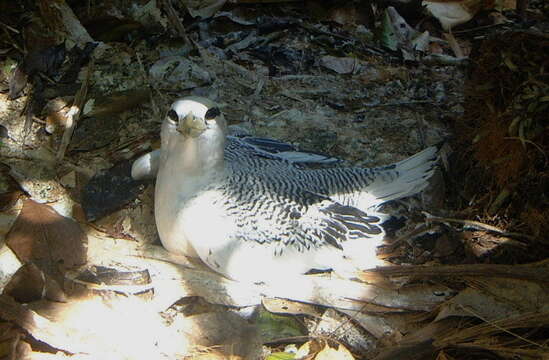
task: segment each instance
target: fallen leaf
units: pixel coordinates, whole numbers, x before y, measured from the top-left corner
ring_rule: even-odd
[[[321,65],[328,69],[332,70],[339,74],[349,74],[356,73],[360,67],[360,63],[357,59],[349,57],[336,57],[328,55],[321,58]]]
[[[268,356],[267,356],[266,360],[291,360],[296,359],[295,354],[291,353],[283,352],[275,352],[277,353],[273,353]]]
[[[18,269],[4,289],[3,294],[9,295],[19,302],[26,303],[46,298],[55,301],[63,302],[66,301],[66,297],[63,291],[57,282],[54,281],[50,276],[43,273],[37,266],[32,263],[28,263]]]
[[[372,348],[375,348],[375,339],[364,333],[364,329],[359,325],[357,323],[356,316],[345,316],[333,309],[327,309],[316,325],[309,328],[309,336],[317,337],[319,338],[328,337],[331,339],[340,343],[344,343],[353,351],[365,355],[372,351]],[[355,321],[350,321],[351,318]],[[384,329],[387,330],[388,326]]]
[[[427,1],[423,1],[422,4],[430,14],[438,20],[443,28],[447,31],[458,25],[465,23],[472,19],[480,10],[493,8],[494,2],[487,0],[456,0],[452,1],[431,0]]]
[[[435,322],[448,317],[462,316],[467,317],[469,316],[478,317],[486,321],[492,321],[515,317],[521,314],[521,312],[540,312],[549,310],[549,297],[544,286],[534,282],[508,278],[501,279],[497,278],[484,279],[480,278],[470,278],[471,286],[463,290],[457,295],[440,306]]]
[[[275,298],[268,298],[266,297],[262,299],[262,303],[266,310],[271,313],[286,314],[299,315],[303,315],[320,316],[321,314],[319,309],[313,305],[293,301],[285,299]]]
[[[46,273],[57,274],[63,269],[83,265],[87,258],[87,237],[78,224],[73,220],[60,215],[51,207],[29,199],[24,201],[22,210],[6,238],[6,243],[23,263],[33,262]]]
[[[23,193],[21,189],[17,183],[12,177],[9,173],[10,171],[10,167],[4,164],[0,163],[0,211],[5,211],[13,207],[17,201]]]
[[[302,326],[296,317],[275,315],[261,309],[258,318],[256,322],[260,330],[263,340],[267,342],[276,340],[280,338],[300,336],[306,335]]]
[[[340,343],[337,348],[338,349],[329,347],[327,343],[324,348],[316,355],[315,360],[354,360],[354,358],[350,352]]]
[[[26,73],[22,69],[22,65],[18,65],[13,71],[10,77],[9,84],[9,92],[8,99],[12,100],[17,99],[22,91],[26,86],[28,82],[28,78]]]
[[[299,359],[304,358],[307,356],[312,355],[319,352],[321,344],[320,345],[319,340],[310,340],[312,341],[308,341],[299,347],[298,351],[296,352],[295,357]]]

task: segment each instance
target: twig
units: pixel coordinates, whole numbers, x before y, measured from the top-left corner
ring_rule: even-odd
[[[453,35],[454,34],[461,34],[473,32],[478,31],[487,30],[489,29],[501,27],[512,24],[512,22],[507,22],[509,23],[504,23],[496,24],[481,26],[473,28],[461,30],[457,30],[457,31],[452,30]]]
[[[75,96],[73,104],[67,113],[67,121],[64,133],[56,157],[57,162],[63,159],[68,146],[77,123],[82,113],[85,101],[86,101],[89,84],[94,65],[93,60],[91,60],[88,65],[86,75],[79,90]]]
[[[355,113],[359,113],[367,111],[367,108],[384,107],[400,106],[415,105],[430,104],[434,105],[438,105],[439,104],[435,101],[427,100],[415,100],[411,101],[404,101],[385,103],[375,103],[363,104],[362,108],[354,111]]]
[[[480,319],[489,325],[494,327],[499,330],[517,338],[525,342],[538,347],[545,348],[542,345],[527,339],[511,331],[504,328],[505,327],[499,326],[496,322],[498,321],[491,321],[486,319],[479,314],[475,312],[469,308],[462,305],[459,306],[465,311],[470,313],[474,316]]]
[[[0,21],[0,26],[17,34],[21,33],[20,32],[20,31]]]
[[[403,277],[426,278],[431,279],[435,277],[449,277],[453,278],[466,277],[489,277],[491,278],[498,277],[529,280],[544,283],[549,283],[549,279],[546,274],[549,268],[549,260],[539,262],[525,265],[508,265],[486,264],[448,265],[433,266],[419,265],[396,266],[380,267],[368,270],[364,270],[364,273],[377,273],[389,277]]]
[[[431,224],[422,224],[415,229],[400,236],[395,239],[388,244],[383,247],[389,251],[392,251],[399,245],[403,242],[406,242],[410,247],[416,248],[413,244],[412,238],[417,237],[431,230],[432,226]]]
[[[497,331],[502,331],[543,349],[547,347],[526,339],[506,329],[507,328],[515,329],[519,328],[541,327],[547,324],[547,320],[549,319],[549,312],[539,312],[529,312],[509,318],[500,319],[490,322],[485,319],[486,323],[463,329],[457,333],[435,340],[434,345],[438,347],[442,347],[451,346],[465,341],[469,339],[475,339],[482,335],[487,336],[493,334]],[[481,319],[483,319],[471,311],[470,312]]]
[[[483,230],[491,232],[496,233],[503,236],[515,238],[524,239],[531,241],[535,241],[535,237],[530,235],[520,233],[512,232],[508,232],[497,227],[487,224],[472,220],[449,218],[441,217],[437,217],[429,214],[425,212],[423,212],[426,216],[426,221],[429,221],[443,223],[455,223],[470,227],[479,230]]]
[[[327,31],[321,30],[309,24],[302,22],[297,24],[304,29],[310,32],[322,35],[325,35],[340,39],[349,41],[353,40],[352,38]],[[376,55],[392,55],[383,49],[372,46],[364,43],[360,43],[360,45],[364,46],[365,50]]]
[[[283,75],[279,76],[271,77],[271,80],[278,80],[282,81],[295,80],[310,80],[325,79],[334,78],[327,74],[322,76],[316,75]]]
[[[156,86],[154,81],[150,81],[149,75],[148,74],[144,66],[139,52],[136,52],[136,56],[140,69],[143,74],[144,79],[151,89],[160,95],[161,95],[160,91],[159,90]],[[153,114],[156,119],[161,119],[162,117],[161,112],[159,108],[154,99],[153,93],[151,91],[150,98],[151,102],[151,106],[153,110]]]
[[[524,143],[527,143],[532,145],[544,156],[545,160],[545,162],[548,162],[548,157],[547,155],[541,146],[530,140],[519,137],[505,137],[502,139],[518,140]]]

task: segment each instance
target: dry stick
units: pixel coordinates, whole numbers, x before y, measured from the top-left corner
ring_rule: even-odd
[[[504,347],[500,346],[486,345],[478,345],[477,343],[471,342],[472,343],[467,343],[455,344],[451,346],[454,348],[461,348],[469,350],[474,349],[486,350],[494,352],[507,353],[516,355],[520,355],[527,356],[533,359],[543,359],[542,355],[544,354],[539,352],[545,350],[539,350],[516,348]],[[514,358],[519,358],[518,356]]]
[[[438,101],[426,100],[413,100],[409,101],[401,101],[382,103],[370,103],[362,104],[362,108],[354,111],[354,113],[357,113],[366,112],[368,108],[383,107],[393,107],[400,106],[417,105],[430,104],[434,105],[438,105]]]
[[[484,319],[470,310],[463,307],[463,309],[470,312],[475,316],[485,321],[486,323],[463,329],[456,333],[439,339],[434,342],[434,345],[438,347],[443,347],[452,345],[483,335],[487,336],[496,332],[501,331],[509,334],[537,347],[546,348],[545,346],[524,338],[507,329],[520,328],[541,327],[547,324],[547,320],[549,319],[549,312],[530,312],[510,318],[501,319],[492,321],[488,321]]]
[[[459,306],[465,311],[470,313],[474,316],[482,320],[489,325],[490,325],[501,331],[506,333],[532,345],[534,345],[538,347],[543,347],[542,345],[535,342],[527,339],[511,331],[504,328],[504,327],[500,326],[495,322],[497,321],[490,321],[486,319],[477,313],[470,309],[462,305]]]
[[[508,232],[501,229],[497,227],[487,224],[472,220],[457,219],[453,218],[437,217],[424,212],[426,216],[426,221],[445,223],[445,222],[462,224],[463,225],[472,227],[479,230],[483,230],[496,233],[503,236],[518,238],[526,239],[531,241],[535,241],[535,238],[533,236],[525,234],[513,232]]]
[[[69,144],[78,120],[81,116],[83,107],[87,97],[87,93],[91,76],[93,69],[93,60],[90,60],[84,80],[80,88],[75,97],[73,104],[69,110],[67,114],[67,122],[59,148],[55,159],[59,162],[63,159]]]
[[[370,272],[379,273],[386,276],[393,277],[425,277],[429,278],[436,277],[459,277],[474,276],[503,277],[535,281],[543,283],[549,283],[549,279],[546,274],[549,269],[549,259],[543,261],[526,265],[507,265],[485,264],[450,265],[432,266],[422,265],[400,266],[392,266],[373,269],[363,271],[367,273]]]

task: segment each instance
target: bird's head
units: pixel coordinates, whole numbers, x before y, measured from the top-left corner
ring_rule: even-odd
[[[174,156],[178,157],[182,156],[186,159],[185,163],[195,163],[201,159],[205,161],[211,161],[211,158],[218,158],[222,157],[227,129],[226,121],[218,106],[212,101],[206,98],[191,96],[174,101],[171,106],[163,122],[161,134],[163,157]]]
[[[168,112],[164,123],[176,131],[184,137],[196,138],[202,136],[208,136],[208,133],[221,133],[225,134],[226,130],[226,123],[224,117],[217,106],[214,102],[206,98],[192,96],[181,99],[175,101]]]

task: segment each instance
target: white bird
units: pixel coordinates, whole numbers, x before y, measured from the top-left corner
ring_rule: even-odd
[[[331,269],[345,273],[357,268],[369,268],[381,263],[376,256],[376,248],[381,245],[385,234],[382,223],[387,217],[377,210],[380,205],[389,201],[414,195],[423,190],[434,171],[438,156],[438,148],[434,146],[395,164],[376,168],[336,167],[313,169],[298,164],[310,162],[331,163],[335,159],[320,155],[298,152],[292,146],[273,140],[254,141],[236,137],[227,137],[227,124],[218,107],[208,99],[197,97],[189,97],[174,101],[162,125],[160,151],[144,155],[133,164],[132,175],[136,178],[150,177],[157,171],[155,194],[155,219],[162,244],[170,252],[199,258],[215,271],[237,281],[265,282],[276,281],[305,273],[313,269],[326,270]],[[282,152],[272,151],[284,145],[291,147]],[[266,144],[273,144],[272,150]]]

